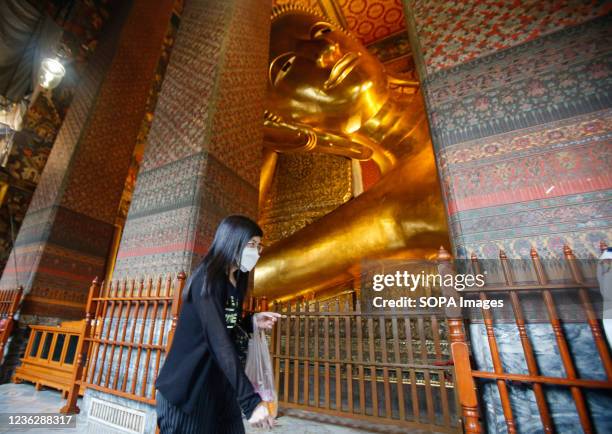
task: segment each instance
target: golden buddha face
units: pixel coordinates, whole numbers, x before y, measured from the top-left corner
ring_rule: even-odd
[[[271,31],[271,43],[268,82],[268,109],[288,120],[341,133],[352,133],[376,113],[388,98],[386,75],[382,66],[361,44],[331,24],[310,13],[298,10],[284,13],[273,19]]]

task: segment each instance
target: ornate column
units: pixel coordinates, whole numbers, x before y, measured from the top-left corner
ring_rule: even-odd
[[[217,2],[200,0],[186,3],[172,54],[164,80],[115,266],[114,278],[182,270],[189,271],[194,261],[205,252],[219,221],[229,213],[240,213],[257,217],[259,171],[261,162],[262,125],[268,43],[270,6],[254,0]]]
[[[113,278],[152,276],[183,270],[188,274],[193,266],[206,251],[219,221],[228,214],[238,213],[257,218],[259,175],[262,149],[264,101],[269,43],[270,3],[257,0],[194,0],[186,2],[160,93],[115,266]],[[88,388],[85,400],[96,398],[142,411],[146,414],[145,432],[155,432],[155,412],[150,405],[113,394],[97,392]],[[129,366],[130,372],[136,375],[144,366]],[[112,370],[127,368],[113,365]]]
[[[604,4],[540,2],[538,10],[519,5],[498,4],[485,6],[483,2],[455,2],[404,0],[408,31],[425,94],[432,135],[456,258],[467,258],[473,253],[481,259],[497,259],[499,250],[504,250],[510,259],[530,261],[530,251],[534,248],[546,259],[561,260],[565,244],[569,245],[579,258],[599,257],[599,243],[612,237],[612,219],[607,212],[612,194],[612,180],[609,169],[612,104],[606,82],[609,78],[610,15]],[[492,327],[473,321],[469,329],[474,361],[478,369],[492,371],[490,335],[498,335],[499,353],[504,367],[529,373],[528,364],[537,365],[524,357],[519,333],[531,338],[537,363],[542,375],[555,376],[554,366],[563,368],[552,328],[527,318],[523,332],[513,324],[496,324]],[[563,325],[577,366],[584,366],[585,378],[605,377],[588,324],[568,323]],[[511,384],[508,388],[517,431],[522,432],[541,430],[539,404],[544,402],[536,386],[535,391]],[[544,388],[556,430],[581,426],[574,400],[566,389]],[[494,383],[480,383],[484,419],[492,430],[504,431],[507,412]],[[596,391],[589,391],[586,398],[592,409],[593,424],[601,430],[610,421],[608,414],[598,409],[610,408],[611,399]]]

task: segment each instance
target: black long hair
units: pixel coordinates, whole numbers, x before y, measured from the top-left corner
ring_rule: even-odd
[[[251,238],[255,236],[262,236],[263,232],[257,223],[245,216],[239,215],[230,215],[222,220],[217,229],[211,247],[198,267],[202,267],[205,274],[204,284],[201,289],[203,295],[207,295],[216,294],[216,291],[223,288],[228,277],[231,265],[235,265],[239,266],[240,256],[244,248]],[[248,279],[248,273],[244,273],[238,270],[240,283],[245,283]]]

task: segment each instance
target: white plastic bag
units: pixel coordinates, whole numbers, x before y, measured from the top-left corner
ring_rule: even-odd
[[[253,337],[249,340],[247,357],[245,371],[255,390],[267,404],[269,412],[273,417],[277,417],[278,401],[274,380],[274,376],[271,359],[264,329],[259,329],[255,318],[256,314],[253,317]]]

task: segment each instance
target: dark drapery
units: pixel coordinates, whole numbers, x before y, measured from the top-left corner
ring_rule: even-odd
[[[61,34],[61,29],[43,10],[40,3],[33,0],[0,0],[0,95],[11,102],[18,102],[31,92],[34,86],[41,60],[45,56],[51,55]]]

